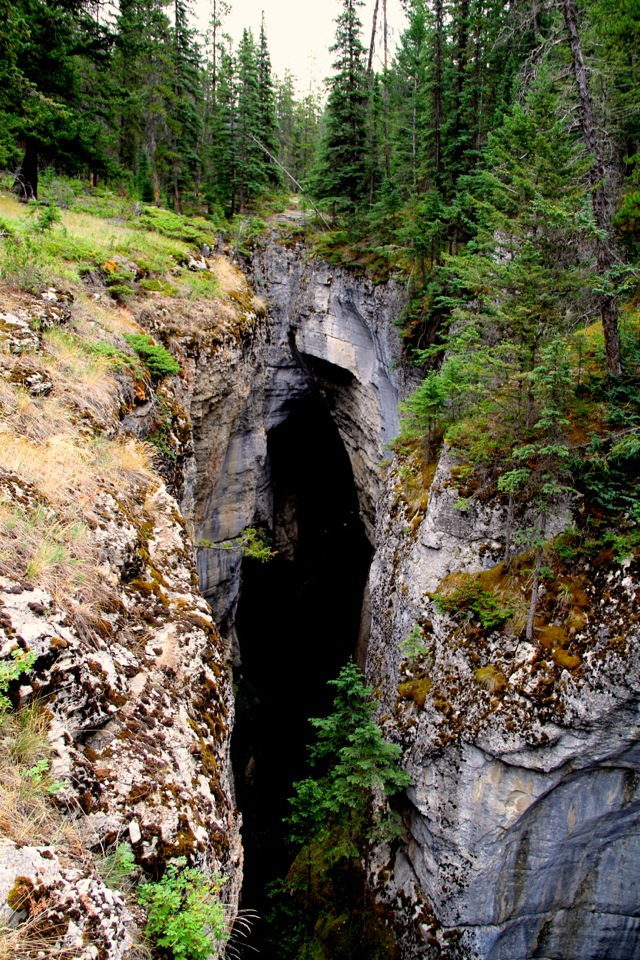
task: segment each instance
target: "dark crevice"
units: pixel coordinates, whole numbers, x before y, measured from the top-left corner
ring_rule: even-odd
[[[264,887],[271,880],[284,875],[289,864],[282,819],[288,815],[293,782],[307,775],[306,746],[314,737],[308,718],[329,713],[333,694],[327,683],[362,644],[361,614],[372,550],[361,523],[351,466],[336,427],[321,396],[316,391],[293,405],[285,422],[270,432],[268,439],[268,465],[271,481],[274,558],[267,564],[245,559],[236,622],[242,665],[237,674],[237,718],[232,746],[238,805],[244,818],[245,878],[241,907],[254,909],[263,917],[269,909]],[[252,941],[264,957],[270,956],[263,943],[265,921],[256,922]]]

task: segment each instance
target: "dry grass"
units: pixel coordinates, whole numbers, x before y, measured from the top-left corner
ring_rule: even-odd
[[[216,257],[213,263],[212,270],[218,281],[221,292],[223,296],[235,299],[242,297],[251,297],[251,293],[249,289],[245,275],[225,258],[221,257]]]
[[[60,845],[74,861],[86,859],[87,855],[78,831],[67,814],[56,807],[52,801],[55,785],[47,770],[53,752],[47,736],[49,718],[45,710],[36,705],[5,716],[0,723],[0,833],[20,845]]]

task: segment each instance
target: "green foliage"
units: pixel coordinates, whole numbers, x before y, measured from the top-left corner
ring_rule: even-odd
[[[31,208],[31,212],[36,214],[36,220],[33,227],[34,232],[42,234],[51,230],[56,224],[61,222],[61,216],[60,211],[55,203],[52,201],[46,205],[39,203],[34,203]]]
[[[49,758],[43,757],[38,760],[36,764],[20,773],[21,778],[29,781],[31,787],[38,791],[53,795],[57,794],[62,790],[64,785],[60,782],[52,780],[49,773],[50,767],[50,762]]]
[[[19,679],[24,674],[29,673],[35,662],[35,655],[29,651],[17,650],[13,650],[11,660],[4,659],[0,661],[0,721],[1,723],[2,714],[11,708],[11,701],[7,695],[10,683]]]
[[[237,542],[238,542],[242,549],[243,556],[265,563],[269,561],[274,555],[271,549],[271,545],[266,537],[254,528],[246,528]]]
[[[317,164],[312,174],[314,196],[326,199],[336,210],[352,216],[364,197],[367,185],[367,79],[364,61],[364,49],[360,37],[362,25],[357,12],[363,0],[342,0],[342,11],[336,19],[336,36],[334,45],[331,49],[336,58],[333,65],[335,72],[328,82],[329,90],[323,133],[320,141]]]
[[[413,626],[409,634],[399,645],[399,649],[405,658],[409,661],[413,661],[429,652],[427,647],[424,643],[424,632],[421,626],[416,623]]]
[[[433,599],[439,612],[449,614],[466,613],[470,618],[476,616],[484,629],[495,629],[503,625],[512,615],[513,611],[511,607],[502,605],[491,591],[485,590],[479,582],[470,577],[459,587],[449,594],[437,593],[433,595]]]
[[[217,219],[208,220],[200,216],[186,217],[172,211],[151,206],[144,206],[141,215],[132,219],[132,226],[142,229],[152,230],[167,238],[183,241],[189,244],[200,246],[205,243],[211,246],[216,231],[224,226],[224,221]]]
[[[138,899],[147,911],[146,933],[160,947],[169,950],[173,960],[204,960],[222,955],[224,944],[229,937],[224,908],[218,897],[224,881],[215,875],[208,878],[197,868],[186,867],[186,858],[180,858],[177,862],[169,865],[163,877],[157,882],[146,882],[138,888]]]
[[[164,376],[174,376],[180,372],[180,366],[167,349],[160,345],[154,343],[151,337],[145,334],[126,334],[125,339],[145,364],[153,377],[160,378]]]
[[[264,563],[268,562],[275,555],[271,548],[271,545],[267,537],[262,532],[250,527],[244,530],[241,534],[232,541],[227,541],[218,545],[225,549],[231,549],[235,546],[240,547],[243,556]],[[205,540],[200,540],[197,546],[208,547],[216,546],[211,541]]]
[[[135,858],[131,846],[128,842],[118,843],[112,852],[96,858],[96,868],[103,881],[110,887],[117,890],[126,892],[130,889],[132,877],[136,869]]]
[[[352,957],[356,944],[366,942],[368,958],[387,956],[389,934],[378,921],[373,901],[367,907],[361,898],[366,879],[362,863],[371,844],[391,839],[398,833],[398,823],[386,810],[385,799],[411,784],[408,775],[399,769],[400,748],[385,741],[373,717],[375,706],[372,688],[366,686],[360,671],[351,661],[330,684],[335,687],[334,710],[328,717],[310,720],[317,732],[316,742],[309,748],[311,764],[319,768],[320,774],[294,784],[295,794],[291,801],[292,812],[288,820],[290,841],[298,852],[281,891],[284,904],[280,921],[285,927],[284,956],[304,960],[314,957]]]

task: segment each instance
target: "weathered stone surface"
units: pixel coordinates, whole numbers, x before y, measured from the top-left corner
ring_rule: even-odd
[[[62,867],[54,847],[19,846],[4,838],[0,843],[0,926],[13,930],[27,920],[35,942],[39,938],[54,955],[79,960],[94,960],[101,956],[114,960],[128,960],[134,945],[129,930],[133,918],[127,909],[122,895],[108,887],[89,865],[85,870]],[[36,957],[38,947],[34,941],[33,949]]]
[[[624,960],[640,951],[639,896],[635,880],[640,839],[640,671],[637,654],[640,638],[635,607],[638,572],[620,567],[605,574],[586,567],[582,582],[588,600],[578,638],[581,654],[579,669],[565,670],[539,642],[524,643],[515,631],[484,636],[438,612],[430,597],[443,578],[454,572],[487,570],[502,558],[506,515],[500,505],[470,503],[465,511],[452,508],[459,496],[451,477],[452,457],[445,453],[437,470],[426,512],[417,525],[407,523],[392,470],[381,506],[372,578],[372,629],[367,674],[381,692],[380,712],[388,736],[403,745],[405,766],[411,775],[409,841],[394,866],[397,916],[406,923],[406,900],[414,904],[413,917],[432,910],[434,916],[405,941],[403,957],[479,957],[485,960],[526,960],[535,957],[563,960]],[[410,661],[399,646],[417,622],[424,626],[423,649]],[[411,696],[412,683],[424,682],[424,706]],[[447,932],[449,952],[442,954],[441,932]],[[488,682],[479,681],[478,670],[488,667]],[[555,518],[555,532],[561,529],[567,514]]]
[[[402,306],[402,291],[393,283],[379,287],[321,263],[305,262],[304,251],[291,250],[272,242],[256,252],[252,263],[254,285],[268,305],[268,317],[250,344],[232,346],[198,362],[190,408],[194,431],[194,465],[191,488],[198,494],[188,511],[193,520],[197,539],[217,545],[198,550],[199,581],[220,625],[232,618],[238,589],[241,558],[239,549],[228,543],[250,525],[271,524],[272,510],[267,435],[285,421],[297,400],[313,392],[322,396],[338,428],[351,462],[364,524],[373,541],[379,484],[379,463],[386,456],[385,444],[397,434],[397,404],[401,380],[400,343],[391,325]]]

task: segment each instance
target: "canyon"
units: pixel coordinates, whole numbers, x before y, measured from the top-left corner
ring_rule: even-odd
[[[22,698],[47,695],[56,755],[52,768],[70,802],[82,805],[84,843],[93,847],[125,837],[147,870],[181,853],[229,878],[223,892],[230,911],[266,908],[262,890],[270,867],[287,868],[280,826],[292,782],[304,775],[309,716],[323,716],[331,704],[326,684],[354,656],[376,693],[378,721],[389,741],[400,745],[412,784],[400,803],[403,834],[378,846],[370,861],[370,886],[391,917],[399,957],[468,960],[628,960],[640,951],[640,914],[636,875],[640,844],[638,578],[634,564],[582,565],[577,587],[548,623],[554,630],[573,616],[577,661],[551,642],[524,641],[521,629],[484,630],[440,607],[434,597],[449,577],[496,575],[504,555],[508,518],[504,500],[463,495],[458,460],[446,445],[428,457],[388,447],[399,431],[398,405],[418,381],[394,325],[404,306],[405,290],[393,280],[383,284],[309,257],[305,247],[273,234],[255,246],[243,279],[235,269],[234,311],[215,328],[183,329],[167,310],[144,306],[135,319],[178,357],[183,371],[163,393],[175,454],[163,477],[131,476],[128,489],[103,488],[93,506],[104,579],[113,589],[113,608],[89,645],[76,620],[60,613],[48,592],[2,577],[2,640],[8,650],[17,642],[38,653],[37,678],[21,687]],[[102,954],[115,960],[130,951],[127,908],[90,871],[57,863],[54,849],[4,840],[0,877],[5,902],[17,876],[43,875],[63,914],[84,882],[92,905],[80,905],[68,942],[102,924]],[[102,418],[106,435],[147,437],[158,395],[134,397],[125,377]],[[2,328],[9,356],[24,358],[29,330],[18,303]],[[26,505],[38,495],[18,475],[2,471],[3,490]],[[265,564],[247,550],[246,531],[266,537],[272,557]],[[560,503],[546,534],[557,536],[571,524],[570,503]]]

